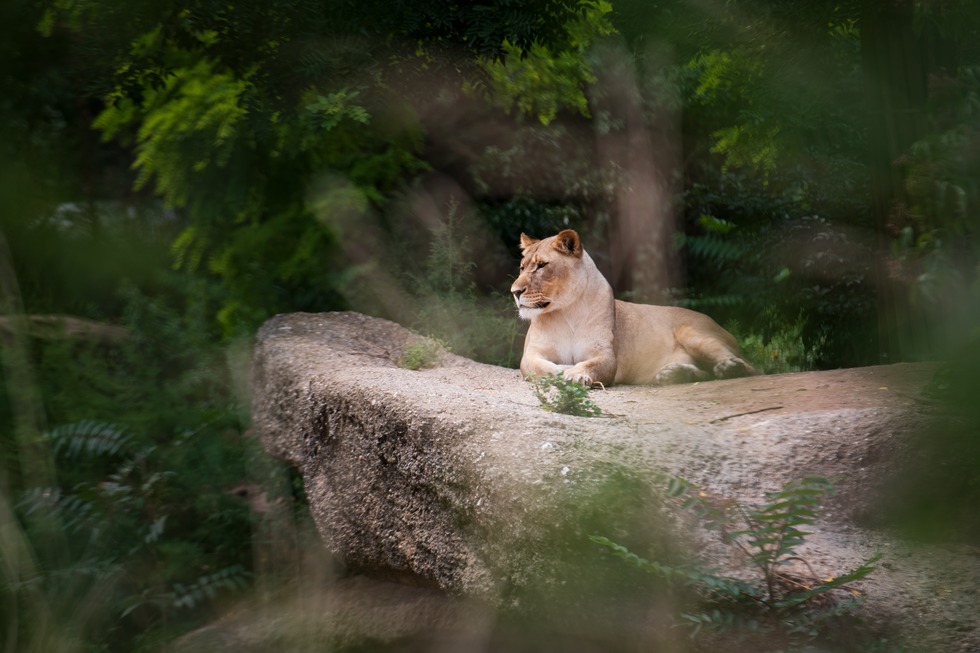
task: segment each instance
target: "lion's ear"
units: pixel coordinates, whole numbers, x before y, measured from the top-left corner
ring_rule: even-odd
[[[580,238],[576,231],[567,228],[556,235],[553,247],[560,252],[577,257],[582,257],[582,248]]]
[[[520,236],[520,247],[522,252],[526,251],[529,248],[540,241],[528,236],[522,232]]]

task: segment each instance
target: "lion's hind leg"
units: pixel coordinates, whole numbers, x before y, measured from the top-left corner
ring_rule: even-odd
[[[656,375],[655,382],[658,385],[669,385],[687,383],[709,379],[710,375],[692,363],[671,363],[661,368]]]
[[[711,379],[710,373],[700,368],[689,354],[683,348],[677,347],[657,373],[655,379],[656,385],[669,385],[687,383]]]
[[[737,343],[733,337],[722,329],[719,333],[705,332],[688,327],[681,327],[675,333],[678,342],[692,359],[697,361],[698,368],[709,371],[714,378],[725,379],[756,375],[760,373],[755,368],[741,357]]]
[[[713,367],[712,372],[715,378],[724,379],[735,378],[755,375],[759,373],[754,368],[742,358],[735,356],[717,362]]]

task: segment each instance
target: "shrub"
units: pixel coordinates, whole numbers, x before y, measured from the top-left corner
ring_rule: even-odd
[[[131,287],[124,291],[126,338],[109,343],[56,340],[21,343],[32,374],[4,369],[7,391],[27,385],[44,405],[43,420],[55,425],[15,439],[8,435],[17,416],[0,409],[3,432],[0,462],[8,473],[0,497],[0,510],[11,510],[10,538],[0,542],[0,557],[13,562],[0,571],[0,617],[25,650],[76,650],[125,651],[158,650],[160,643],[197,624],[221,603],[251,584],[255,520],[262,519],[232,489],[248,482],[265,486],[283,478],[283,469],[262,453],[257,442],[246,436],[246,419],[229,365],[229,350],[216,344],[211,316],[216,305],[210,288],[174,275],[161,280],[154,299]]]
[[[399,366],[411,370],[418,370],[433,367],[439,364],[444,353],[448,348],[444,342],[438,339],[421,336],[417,336],[406,347],[404,352],[397,362]]]
[[[601,415],[601,410],[589,397],[589,388],[570,380],[564,378],[562,371],[556,375],[552,374],[541,376],[529,376],[534,393],[545,410],[577,416],[590,417],[597,417]]]

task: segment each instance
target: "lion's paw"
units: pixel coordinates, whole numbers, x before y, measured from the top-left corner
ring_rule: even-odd
[[[591,376],[584,372],[565,372],[564,378],[585,386],[589,388],[593,387],[593,380]]]
[[[655,380],[658,385],[666,385],[688,383],[704,379],[706,377],[705,373],[693,364],[681,363],[674,363],[665,366],[656,375]]]
[[[755,370],[744,360],[736,357],[732,357],[719,362],[714,366],[713,371],[715,378],[721,379],[725,379],[748,376],[756,374]]]

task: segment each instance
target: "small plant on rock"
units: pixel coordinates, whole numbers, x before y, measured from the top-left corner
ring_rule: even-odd
[[[448,348],[445,342],[438,339],[424,336],[418,336],[411,343],[407,345],[402,355],[397,362],[399,366],[411,370],[417,370],[434,367],[440,363],[443,354]]]
[[[599,417],[603,412],[589,397],[589,388],[573,381],[564,378],[563,373],[559,371],[558,375],[550,374],[542,376],[536,375],[529,376],[534,393],[545,410],[577,416],[590,417]]]

